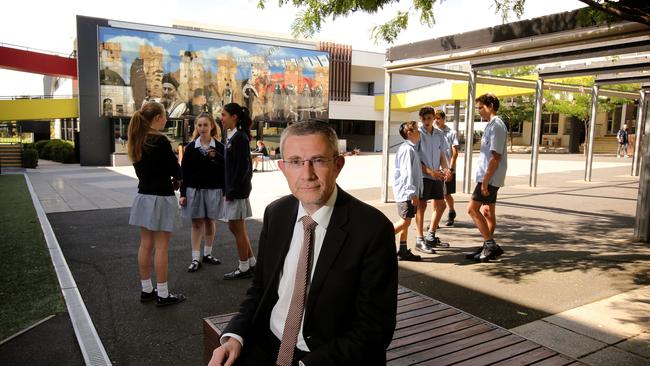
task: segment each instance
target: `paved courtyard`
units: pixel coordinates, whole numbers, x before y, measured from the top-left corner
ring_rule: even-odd
[[[453,245],[420,263],[400,262],[400,284],[524,335],[542,344],[594,365],[624,364],[648,364],[650,357],[650,246],[632,242],[638,178],[630,176],[631,160],[605,156],[595,157],[592,182],[584,182],[584,159],[583,155],[541,154],[537,189],[528,187],[530,156],[514,154],[509,157],[507,186],[499,192],[498,219],[496,238],[507,252],[500,260],[492,263],[476,264],[466,261],[463,254],[480,243],[479,235],[465,211],[468,195],[458,193],[456,197],[458,215],[456,228],[440,228],[438,235]],[[128,226],[128,211],[137,186],[132,167],[99,168],[44,164],[28,174],[51,223],[95,325],[111,359],[117,364],[197,364],[201,362],[201,317],[236,310],[248,282],[226,282],[220,278],[236,264],[235,244],[225,225],[218,224],[216,248],[224,263],[189,275],[185,270],[189,256],[189,224],[173,235],[170,253],[170,288],[182,290],[190,300],[169,310],[144,307],[137,302],[138,286],[135,258],[138,238],[137,230]],[[339,179],[340,187],[381,210],[392,220],[397,220],[395,204],[380,201],[381,155],[349,156]],[[264,206],[289,192],[280,171],[254,173],[251,201],[255,217],[247,224],[255,248]],[[414,233],[411,229],[409,245],[413,245]],[[462,172],[461,156],[457,171]]]

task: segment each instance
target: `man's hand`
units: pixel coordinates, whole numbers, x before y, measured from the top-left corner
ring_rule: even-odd
[[[484,196],[489,196],[488,183],[484,181],[484,182],[481,183],[481,194]]]
[[[242,346],[237,340],[233,338],[229,338],[226,343],[221,346],[217,348],[213,351],[213,355],[208,365],[209,366],[231,366],[239,356],[241,352]]]
[[[419,204],[419,200],[420,201],[418,196],[416,194],[411,200],[412,205],[417,208]]]
[[[187,197],[180,197],[179,201],[179,205],[185,207],[187,203]]]

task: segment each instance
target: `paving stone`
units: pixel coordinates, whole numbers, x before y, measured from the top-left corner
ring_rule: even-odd
[[[631,338],[623,342],[616,345],[616,347],[623,349],[644,357],[648,358],[650,364],[650,332],[646,332]]]
[[[650,328],[650,305],[647,301],[650,297],[650,286],[646,286],[640,289],[615,296],[570,310],[545,318],[549,322],[588,336],[609,344],[613,344],[642,333]]]
[[[583,335],[579,334],[542,320],[538,320],[515,328],[510,330],[535,342],[564,354],[574,358],[578,358],[608,346],[606,344]]]
[[[592,366],[611,366],[615,365],[638,366],[646,366],[650,364],[650,360],[625,351],[615,347],[608,347],[578,360]]]

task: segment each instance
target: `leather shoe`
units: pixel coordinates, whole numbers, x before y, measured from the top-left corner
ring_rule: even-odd
[[[436,251],[431,247],[427,245],[424,241],[418,241],[420,240],[416,241],[415,249],[420,252],[427,254],[436,254]]]
[[[141,291],[140,302],[144,303],[146,302],[150,302],[156,299],[157,297],[157,291],[155,288],[152,292],[148,293],[143,291],[142,293]]]
[[[208,254],[203,256],[202,261],[205,263],[214,264],[212,265],[217,265],[221,264],[220,260],[219,259],[214,257],[210,254]]]
[[[250,268],[246,271],[242,271],[238,268],[236,268],[236,269],[228,273],[224,274],[223,278],[225,279],[223,280],[230,280],[243,279],[252,277],[253,274],[251,269]]]
[[[184,295],[180,294],[175,295],[171,293],[170,292],[168,297],[164,298],[158,296],[156,300],[156,306],[160,307],[178,304],[186,300],[186,298]]]

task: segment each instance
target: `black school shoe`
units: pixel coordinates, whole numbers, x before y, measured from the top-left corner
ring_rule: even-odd
[[[168,297],[164,298],[157,296],[156,301],[156,306],[160,307],[178,304],[186,300],[186,297],[182,294],[177,294],[175,295],[171,293],[170,292]]]
[[[157,291],[155,288],[153,291],[148,293],[143,291],[142,293],[141,291],[140,302],[143,303],[150,302],[156,299],[157,297]]]
[[[498,256],[502,255],[504,252],[502,248],[497,244],[494,241],[493,244],[484,244],[484,245],[479,253],[475,254],[474,260],[478,262],[487,262],[490,260],[496,260]]]
[[[195,272],[200,268],[201,264],[198,260],[192,260],[191,264],[188,267],[188,272]]]
[[[446,224],[447,227],[451,227],[455,225],[454,224],[456,216],[456,212],[454,211],[450,211],[448,214],[448,218]]]
[[[416,241],[415,249],[420,252],[427,254],[436,254],[436,252],[432,247],[427,244],[425,240],[417,238]]]
[[[223,280],[230,280],[243,279],[252,277],[253,273],[253,270],[249,268],[250,269],[246,271],[242,271],[238,268],[236,268],[236,269],[228,273],[224,274],[223,278],[225,279]]]
[[[208,254],[203,256],[202,260],[204,263],[208,263],[213,265],[217,265],[221,264],[220,260],[219,259],[214,257],[210,254]]]
[[[410,249],[405,249],[407,250],[399,250],[397,254],[399,262],[400,261],[413,261],[418,262],[422,260],[421,256],[413,254]]]

